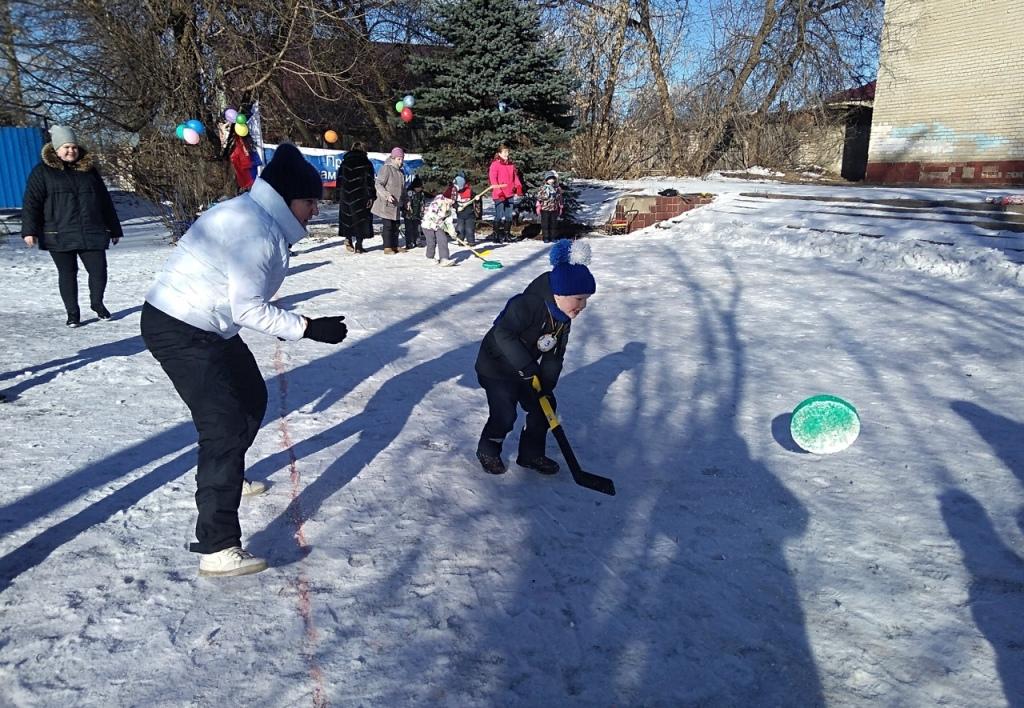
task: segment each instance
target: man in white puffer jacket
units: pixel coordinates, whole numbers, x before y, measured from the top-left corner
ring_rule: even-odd
[[[333,344],[341,342],[348,332],[341,316],[310,319],[278,308],[269,302],[283,282],[289,263],[289,248],[305,236],[308,220],[317,214],[322,191],[321,176],[294,145],[282,144],[249,192],[221,204],[204,213],[183,236],[147,294],[141,317],[142,338],[191,412],[199,438],[196,502],[198,510],[196,541],[189,549],[200,554],[200,574],[215,576],[241,575],[263,571],[268,564],[242,548],[238,511],[241,495],[263,492],[265,484],[244,480],[245,454],[254,441],[267,408],[267,389],[253,355],[237,333],[244,327],[287,340],[309,339]]]

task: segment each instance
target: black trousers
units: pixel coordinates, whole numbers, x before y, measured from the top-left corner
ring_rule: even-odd
[[[478,381],[486,392],[489,411],[489,416],[481,434],[477,452],[500,457],[503,440],[513,428],[517,417],[517,405],[522,407],[526,414],[526,424],[519,437],[518,456],[528,461],[544,455],[548,425],[539,403],[537,395],[529,383],[517,378],[513,379],[482,377],[478,375]],[[557,406],[553,396],[549,396],[552,406]]]
[[[399,222],[396,218],[395,220],[382,218],[382,239],[384,248],[396,249],[398,245],[399,226]]]
[[[416,248],[421,235],[421,220],[406,217],[404,221],[405,233],[405,244],[407,249]]]
[[[471,206],[456,213],[456,218],[455,227],[457,235],[470,246],[475,246],[475,215]]]
[[[559,217],[558,211],[554,210],[541,210],[540,215],[544,242],[552,242],[557,240],[557,232]]]
[[[91,308],[95,310],[102,306],[107,280],[107,263],[105,250],[54,251],[48,251],[58,270],[58,282],[60,295],[68,315],[77,318],[81,316],[78,301],[78,260],[80,259],[88,273],[88,282]]]
[[[148,349],[161,365],[190,411],[198,434],[199,448],[195,498],[198,510],[196,529],[197,542],[190,545],[192,552],[210,553],[241,544],[241,533],[238,516],[244,473],[244,456],[257,435],[267,408],[267,388],[253,356],[239,335],[226,339],[179,321],[147,303],[143,307],[141,318],[142,337]]]

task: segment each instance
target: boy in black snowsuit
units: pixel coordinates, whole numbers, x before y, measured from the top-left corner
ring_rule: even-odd
[[[493,475],[507,471],[501,456],[502,441],[515,425],[518,404],[526,413],[526,424],[520,435],[516,464],[548,475],[557,473],[559,465],[544,455],[548,425],[532,383],[534,375],[539,377],[542,392],[555,408],[556,404],[552,391],[558,382],[572,320],[586,307],[587,300],[596,290],[596,283],[588,268],[590,249],[586,242],[561,240],[552,248],[550,258],[553,268],[533,280],[524,292],[511,298],[483,339],[475,365],[479,383],[486,391],[489,415],[478,442],[477,456],[484,470]]]
[[[407,250],[418,246],[421,235],[421,223],[423,210],[426,199],[420,177],[416,175],[410,183],[405,212],[405,241]]]

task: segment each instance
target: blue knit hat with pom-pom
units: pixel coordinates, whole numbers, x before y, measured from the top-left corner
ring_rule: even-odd
[[[553,294],[558,295],[575,295],[592,294],[596,292],[596,282],[588,267],[591,257],[590,245],[585,241],[572,241],[568,239],[563,239],[556,242],[551,249],[549,257],[553,268],[550,274],[550,283]]]

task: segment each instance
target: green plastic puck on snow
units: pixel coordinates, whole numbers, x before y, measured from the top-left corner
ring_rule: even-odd
[[[828,454],[844,450],[856,440],[860,431],[860,421],[856,409],[848,402],[836,396],[823,394],[811,397],[801,402],[792,413],[790,428],[792,438],[797,445],[804,450],[815,454]]]

